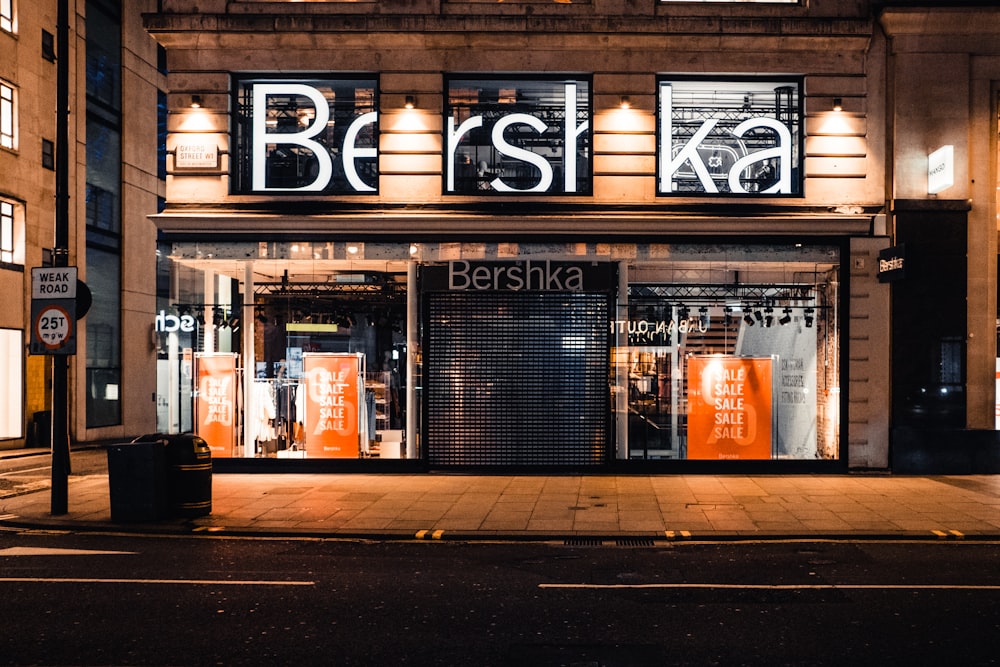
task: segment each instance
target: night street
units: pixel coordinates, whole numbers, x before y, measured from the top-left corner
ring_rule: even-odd
[[[630,541],[595,546],[579,543],[364,542],[312,539],[155,538],[138,536],[6,531],[0,534],[0,594],[3,598],[0,662],[17,665],[210,665],[214,664],[445,665],[620,665],[943,664],[997,664],[995,639],[1000,623],[1000,544],[980,542],[775,542],[731,544],[681,543],[653,547]]]

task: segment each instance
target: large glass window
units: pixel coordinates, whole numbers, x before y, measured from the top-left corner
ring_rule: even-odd
[[[613,354],[620,458],[638,459],[765,460],[839,459],[839,253],[836,247],[648,246],[644,256],[627,262],[628,293],[620,295],[618,319],[611,325],[618,344]]]
[[[377,79],[367,77],[329,79],[237,78],[234,82],[236,100],[235,131],[236,158],[233,183],[236,192],[315,192],[329,194],[375,193],[378,187],[377,134]]]
[[[155,325],[159,338],[157,430],[201,432],[220,458],[423,458],[433,465],[603,465],[610,460],[840,461],[840,247],[828,245],[532,243],[314,243],[172,243],[161,248],[160,289]],[[330,430],[347,439],[333,444],[322,435]]]
[[[589,194],[591,190],[591,167],[590,80],[574,77],[535,79],[522,77],[481,79],[465,75],[450,78],[447,83],[448,96],[445,111],[445,192],[449,194]]]
[[[0,438],[17,438],[22,436],[24,411],[22,386],[24,343],[22,330],[0,329],[0,377],[6,378],[4,390],[0,395]]]
[[[155,323],[158,339],[158,431],[196,431],[206,439],[218,458],[336,458],[395,459],[416,457],[415,442],[405,440],[408,400],[407,331],[411,331],[407,297],[412,276],[410,244],[334,243],[174,243],[161,251],[162,288]]]
[[[17,149],[17,131],[16,98],[15,90],[12,85],[8,84],[4,81],[0,81],[0,147],[15,150]]]

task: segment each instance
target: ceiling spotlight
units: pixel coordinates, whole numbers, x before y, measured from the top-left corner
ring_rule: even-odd
[[[759,307],[753,312],[754,317],[755,317],[757,322],[762,324],[764,320],[763,315],[763,314]]]
[[[411,95],[405,95],[404,106],[407,109],[411,109],[415,108],[416,104],[415,96]]]
[[[194,109],[198,109],[202,107],[202,97],[196,94],[191,96],[190,108]]]
[[[779,318],[778,322],[783,326],[789,324],[791,321],[791,309],[786,307],[783,311],[783,315]]]
[[[833,111],[838,112],[842,111],[843,107],[842,102],[842,98],[836,96],[833,100],[833,108],[832,106]]]
[[[752,315],[748,312],[743,318],[743,321],[749,326],[754,326],[755,322],[755,321]]]
[[[769,307],[765,308],[764,327],[771,327],[774,322],[773,309]]]
[[[631,101],[629,95],[622,95],[620,98],[620,109],[631,109]]]
[[[813,326],[814,316],[814,308],[806,308],[804,312],[804,317],[805,325],[808,329]]]
[[[702,329],[707,330],[710,326],[710,316],[707,307],[703,306],[699,308],[700,321],[700,325]]]

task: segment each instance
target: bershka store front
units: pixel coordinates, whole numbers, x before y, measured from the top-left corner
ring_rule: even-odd
[[[842,468],[840,365],[841,244],[786,244],[761,241],[710,244],[691,241],[653,243],[429,242],[170,243],[161,249],[171,291],[158,315],[160,431],[196,431],[208,440],[220,469],[320,470],[549,468],[558,470],[773,468],[832,469]]]
[[[621,107],[596,110],[590,74],[457,74],[440,77],[443,107],[435,113],[417,109],[411,95],[386,105],[376,74],[230,74],[231,94],[175,115],[167,209],[155,218],[160,229],[158,302],[155,317],[158,364],[158,431],[196,431],[210,443],[218,470],[678,470],[845,471],[848,459],[842,415],[846,414],[846,262],[873,225],[865,208],[805,205],[803,76],[704,78],[660,75],[649,93],[656,115]],[[612,183],[636,198],[611,204]],[[205,114],[206,105],[232,109],[232,114]]]

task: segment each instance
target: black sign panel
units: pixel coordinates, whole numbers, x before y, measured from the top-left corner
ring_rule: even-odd
[[[905,246],[901,244],[884,249],[879,252],[878,274],[878,280],[883,283],[897,281],[905,278]]]

